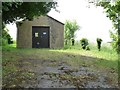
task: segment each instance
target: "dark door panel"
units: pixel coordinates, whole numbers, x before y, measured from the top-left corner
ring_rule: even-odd
[[[32,29],[32,47],[35,48],[49,48],[49,27],[33,26]]]

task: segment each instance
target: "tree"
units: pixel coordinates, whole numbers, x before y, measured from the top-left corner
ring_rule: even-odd
[[[75,31],[79,30],[80,27],[79,26],[76,21],[72,21],[66,20],[65,24],[65,28],[64,32],[65,30],[64,35],[66,42],[67,45],[67,41],[70,41],[70,39],[74,39],[75,35]]]
[[[115,39],[119,41],[114,41],[116,45],[116,50],[119,55],[120,53],[120,16],[119,18],[120,14],[120,0],[112,0],[114,1],[110,0],[111,1],[103,0],[96,0],[96,3],[95,0],[88,0],[89,3],[92,3],[96,5],[96,6],[100,6],[103,7],[107,15],[107,18],[108,16],[111,21],[112,19],[113,25],[117,33],[117,38],[119,39]]]
[[[107,17],[111,18],[109,19],[112,20],[114,28],[115,28],[117,34],[115,34],[111,33],[113,40],[114,45],[116,46],[116,50],[118,54],[118,86],[120,86],[120,0],[116,0],[116,1],[113,2],[115,3],[106,2],[102,2],[102,1],[98,3],[98,5],[103,7],[104,8],[106,13],[107,13]]]
[[[97,4],[101,6],[105,9],[106,14],[107,12],[107,17],[111,18],[109,19],[112,20],[114,28],[116,29],[117,33],[118,34],[114,35],[115,36],[119,39],[115,39],[113,38],[115,37],[111,37],[115,40],[112,42],[115,44],[117,52],[120,53],[120,24],[119,26],[120,22],[120,17],[119,19],[120,11],[120,1],[118,0],[114,1],[113,3],[109,2],[102,2],[102,1]],[[111,33],[112,35],[113,36],[113,33]]]
[[[112,45],[113,49],[117,50],[118,39],[118,35],[117,32],[109,31],[110,33],[110,38],[112,38],[111,47]]]
[[[12,23],[12,22],[17,20],[18,19],[23,19],[23,20],[27,19],[32,20],[33,18],[33,17],[47,14],[51,9],[52,8],[54,8],[55,10],[57,3],[55,2],[2,2],[2,20],[5,24],[8,23]]]
[[[5,45],[10,44],[10,43],[12,39],[8,32],[9,31],[6,27],[4,23],[2,26],[3,31],[2,32],[2,45]]]
[[[52,8],[56,9],[57,3],[55,2],[17,2],[13,1],[15,2],[2,2],[2,27],[3,25],[2,29],[2,33],[3,31],[2,36],[3,36],[2,38],[3,42],[7,40],[5,39],[8,39],[8,36],[10,36],[8,33],[8,31],[4,29],[5,24],[13,23],[15,21],[20,19],[24,20],[29,19],[27,20],[31,20],[35,17],[42,15],[46,15],[51,9]]]

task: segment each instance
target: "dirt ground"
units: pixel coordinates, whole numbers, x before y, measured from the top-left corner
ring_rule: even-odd
[[[19,65],[16,65],[23,71],[24,71],[28,72],[29,76],[24,78],[23,76],[27,76],[22,73],[24,72],[18,71],[19,72],[15,77],[15,75],[4,77],[4,82],[7,82],[5,87],[9,86],[9,82],[8,82],[10,78],[12,78],[16,79],[16,83],[14,79],[14,82],[12,86],[11,84],[11,87],[15,87],[32,88],[117,88],[117,82],[113,82],[112,78],[109,77],[107,72],[96,70],[91,69],[92,67],[93,66],[89,67],[85,65],[83,65],[78,67],[74,67],[63,61],[49,60],[36,60],[30,59],[26,60],[21,60],[19,61]],[[114,76],[117,74],[113,74],[115,79],[116,78],[118,77]],[[18,81],[19,79],[19,83]],[[8,81],[5,81],[6,80]]]

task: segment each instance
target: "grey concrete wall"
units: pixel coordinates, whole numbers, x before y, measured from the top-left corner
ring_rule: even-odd
[[[20,48],[32,48],[32,26],[50,26],[50,48],[59,48],[63,47],[64,43],[64,25],[59,23],[59,22],[56,21],[51,18],[50,18],[46,16],[42,16],[38,18],[36,18],[32,21],[26,21],[22,22],[22,23],[21,25],[17,25],[18,28],[17,33],[17,47]]]
[[[31,48],[31,39],[32,41],[31,32],[31,27],[30,22],[29,24],[26,20],[25,22],[23,22],[22,26],[18,26],[17,24],[18,31],[17,29],[17,47],[20,48]]]
[[[48,21],[50,26],[51,26],[50,40],[50,44],[51,48],[62,48],[64,45],[64,25],[59,23],[59,22],[56,21],[51,18],[48,17]]]

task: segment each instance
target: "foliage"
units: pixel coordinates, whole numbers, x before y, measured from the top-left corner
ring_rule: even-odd
[[[100,52],[101,46],[102,39],[101,38],[98,38],[96,39],[97,43],[98,49]]]
[[[117,52],[120,53],[120,26],[119,25],[120,21],[119,17],[120,13],[120,0],[115,0],[117,1],[112,2],[114,3],[102,1],[97,4],[97,5],[102,6],[105,10],[106,14],[107,12],[107,17],[111,18],[109,19],[112,20],[115,30],[116,28],[117,33],[116,36],[117,34],[118,40],[114,41],[113,42],[116,47]],[[113,35],[113,34],[112,33],[112,35]]]
[[[81,45],[83,49],[86,49],[86,47],[88,44],[88,39],[84,38],[83,37],[80,41]]]
[[[90,46],[88,44],[86,47],[86,50],[90,50]]]
[[[2,26],[2,45],[12,44],[9,42],[13,40],[12,39],[9,33],[7,32],[9,31],[6,27],[4,23]]]
[[[110,32],[110,38],[112,38],[111,46],[116,50],[117,50],[118,38],[117,32],[108,31]]]
[[[54,8],[55,10],[57,3],[55,2],[18,2],[12,1],[14,2],[2,2],[2,25],[3,23],[2,32],[2,44],[4,45],[8,43],[6,42],[11,43],[12,43],[12,39],[8,33],[8,30],[6,30],[5,25],[6,24],[13,23],[15,21],[20,19],[25,20],[25,19],[32,20],[33,18],[38,16],[47,14],[51,9],[52,8]]]
[[[17,20],[20,19],[24,19],[22,20],[27,19],[32,20],[34,16],[38,16],[47,14],[51,9],[52,8],[54,8],[55,10],[57,3],[55,2],[2,2],[2,21],[5,23],[12,23],[12,22]]]
[[[79,28],[79,26],[76,21],[72,21],[66,20],[65,24],[65,28],[64,32],[65,30],[64,34],[65,40],[68,41],[72,38],[74,39],[75,35],[74,36],[75,30],[76,32]]]
[[[102,42],[102,39],[101,38],[97,38],[97,42]]]

